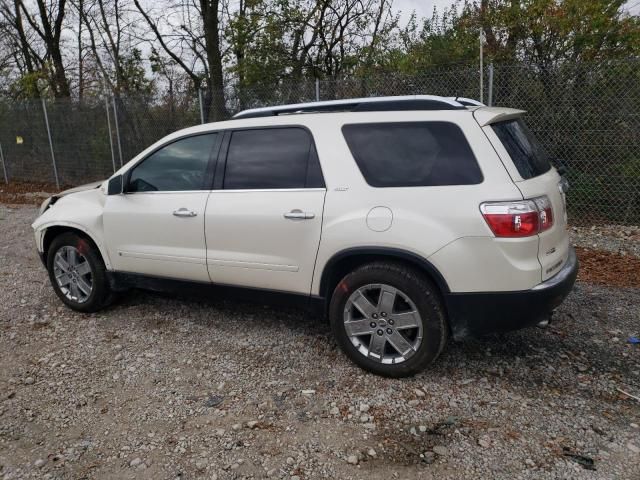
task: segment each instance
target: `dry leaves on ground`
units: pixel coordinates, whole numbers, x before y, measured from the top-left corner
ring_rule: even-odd
[[[578,279],[582,281],[621,287],[629,287],[640,288],[640,258],[627,255],[622,255],[598,250],[594,250],[583,248],[576,248],[580,264]]]
[[[9,204],[28,204],[39,205],[48,195],[55,193],[66,188],[66,187],[59,189],[53,184],[38,182],[12,182],[0,184],[0,203]]]

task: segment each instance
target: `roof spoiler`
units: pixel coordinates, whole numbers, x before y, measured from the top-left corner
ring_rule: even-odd
[[[483,107],[476,109],[473,113],[474,117],[480,126],[483,127],[494,123],[508,120],[521,117],[527,111],[502,107]]]

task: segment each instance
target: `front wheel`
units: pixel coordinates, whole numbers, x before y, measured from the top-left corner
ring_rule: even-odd
[[[422,274],[405,265],[389,262],[366,264],[344,277],[338,284],[331,299],[330,310],[330,319],[332,330],[342,350],[356,363],[365,369],[377,374],[390,377],[401,377],[413,375],[431,364],[440,354],[446,342],[447,330],[444,313],[436,288]]]
[[[112,295],[105,272],[105,267],[99,252],[93,243],[85,237],[69,232],[60,235],[53,240],[48,250],[47,257],[47,268],[52,285],[59,298],[68,306],[74,310],[87,313],[97,311],[109,304],[112,299]]]

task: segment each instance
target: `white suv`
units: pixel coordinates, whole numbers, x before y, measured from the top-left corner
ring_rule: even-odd
[[[114,293],[134,287],[173,290],[180,286],[218,288],[229,294],[242,290],[246,298],[266,293],[316,306],[327,316],[340,348],[360,366],[386,376],[405,376],[419,371],[436,359],[450,334],[456,339],[528,326],[545,320],[572,288],[579,268],[566,231],[565,183],[521,119],[524,111],[486,107],[472,100],[431,96],[412,96],[311,103],[243,111],[228,121],[197,126],[173,133],[140,153],[107,181],[67,191],[46,200],[34,225],[37,246],[56,293],[67,306],[86,313],[108,305]]]

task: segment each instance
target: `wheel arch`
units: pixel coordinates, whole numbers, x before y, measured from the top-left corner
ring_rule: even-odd
[[[42,242],[42,248],[43,262],[47,265],[47,257],[49,248],[53,240],[60,235],[67,232],[74,233],[89,240],[98,251],[107,270],[110,270],[110,264],[109,259],[104,250],[96,240],[92,234],[86,230],[74,225],[64,224],[54,224],[43,229]]]
[[[328,260],[323,269],[320,281],[319,294],[328,303],[335,287],[346,274],[364,264],[382,260],[390,260],[404,263],[417,269],[435,284],[443,297],[451,291],[444,277],[433,264],[423,257],[412,252],[400,249],[385,247],[356,247],[343,250],[335,254]]]

